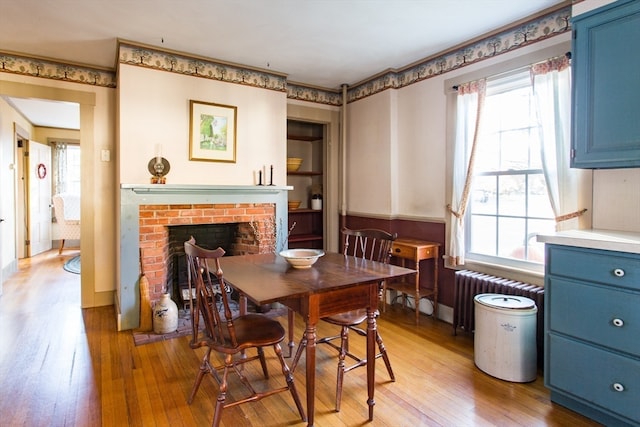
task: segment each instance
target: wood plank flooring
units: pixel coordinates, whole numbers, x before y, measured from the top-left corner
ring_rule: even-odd
[[[192,405],[186,403],[202,352],[190,350],[186,337],[135,347],[130,331],[116,332],[114,307],[80,309],[80,276],[62,270],[63,263],[78,252],[68,251],[61,256],[53,251],[19,262],[19,272],[5,282],[0,304],[0,426],[205,426],[211,424],[217,388],[211,378],[206,378]],[[379,327],[389,353],[397,379],[395,383],[390,382],[383,364],[377,363],[375,419],[367,423],[366,371],[358,369],[346,375],[341,413],[334,412],[336,357],[328,346],[319,346],[316,402],[316,426],[468,426],[594,426],[598,424],[556,404],[551,403],[540,374],[535,382],[523,384],[505,382],[486,375],[474,367],[472,338],[464,335],[453,336],[451,325],[424,316],[416,328],[411,312],[392,307],[379,320]],[[299,419],[290,395],[282,392],[261,401],[224,410],[222,426],[264,426],[307,425]],[[281,381],[273,352],[267,350],[272,381]],[[304,403],[304,362],[294,375]],[[353,335],[352,348],[364,351],[364,340]],[[319,336],[333,332],[333,327],[323,323],[319,328]],[[296,320],[296,337],[302,333],[303,324],[299,316]]]

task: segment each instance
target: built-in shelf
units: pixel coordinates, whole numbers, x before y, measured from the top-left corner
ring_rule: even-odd
[[[311,171],[289,171],[288,170],[287,175],[296,176],[320,176],[324,173],[323,172]]]
[[[296,248],[324,249],[324,213],[322,209],[312,210],[312,194],[322,194],[322,186],[324,182],[324,125],[320,124],[295,120],[287,120],[287,157],[297,157],[303,159],[300,169],[296,171],[287,172],[287,184],[295,189],[289,193],[289,200],[301,200],[300,208],[288,211],[288,218],[290,233],[288,240],[289,248]]]
[[[318,210],[302,208],[298,208],[300,209],[292,209],[288,211],[289,215],[300,213],[311,213],[322,214],[322,210]]]
[[[307,141],[311,142],[314,141],[320,141],[322,140],[322,136],[306,136],[298,135],[288,134],[286,139],[292,140],[303,141]]]

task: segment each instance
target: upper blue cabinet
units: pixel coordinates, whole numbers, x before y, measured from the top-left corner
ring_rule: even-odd
[[[640,0],[620,0],[572,19],[573,33],[572,65],[573,79],[572,142],[571,167],[596,169],[609,168],[640,167]]]

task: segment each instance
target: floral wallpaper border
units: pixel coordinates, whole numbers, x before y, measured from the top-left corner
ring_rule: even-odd
[[[22,75],[91,85],[110,88],[116,88],[116,72],[109,70],[104,70],[83,66],[68,64],[51,60],[32,58],[4,52],[0,51],[0,72],[4,72]]]
[[[353,102],[389,89],[398,89],[532,44],[557,35],[570,31],[571,5],[555,11],[458,49],[399,70],[392,70],[347,89],[347,102]],[[121,41],[118,47],[118,59],[119,63],[261,88],[286,92],[287,98],[334,106],[342,106],[342,95],[340,90],[314,88],[295,83],[288,83],[285,75],[256,70],[206,59],[192,57],[187,54],[170,53],[159,49]],[[112,88],[116,87],[117,76],[115,71],[109,71],[4,53],[0,51],[0,72],[5,72]]]
[[[286,92],[286,76],[277,74],[259,71],[205,59],[191,57],[186,54],[171,53],[151,47],[145,47],[130,43],[121,42],[119,46],[118,59],[119,63],[204,78],[227,82],[252,86],[272,90]]]

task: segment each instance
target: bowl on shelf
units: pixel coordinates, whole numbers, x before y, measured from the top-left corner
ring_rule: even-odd
[[[288,208],[289,210],[293,210],[298,209],[301,204],[301,201],[299,200],[290,200],[292,201],[288,201]]]
[[[287,159],[287,171],[289,172],[293,172],[298,171],[304,159],[295,157],[290,157],[288,158]]]
[[[324,255],[324,251],[316,249],[289,249],[289,250],[280,251],[279,255],[286,259],[289,264],[294,268],[301,269],[310,268],[318,259],[320,257]]]

